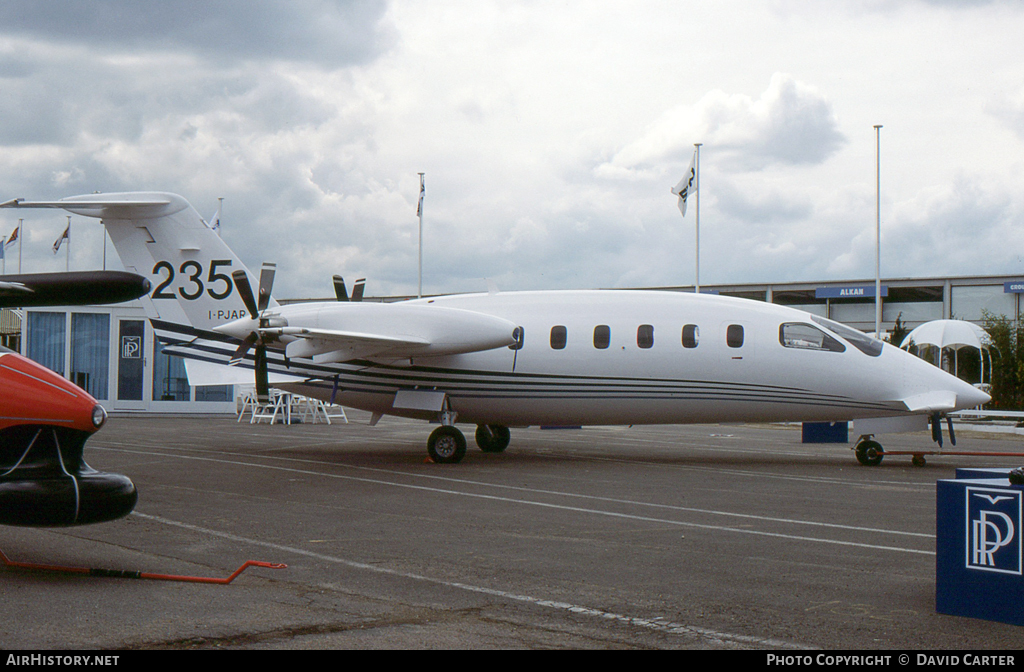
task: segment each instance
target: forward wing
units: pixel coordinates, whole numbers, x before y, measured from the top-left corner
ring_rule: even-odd
[[[916,413],[927,414],[938,413],[955,410],[957,406],[956,402],[957,400],[955,392],[949,391],[933,391],[909,397],[901,400],[909,412]]]

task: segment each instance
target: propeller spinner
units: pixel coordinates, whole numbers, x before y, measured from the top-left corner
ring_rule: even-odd
[[[235,286],[250,315],[250,319],[237,321],[217,330],[241,337],[239,331],[248,331],[241,343],[232,356],[231,363],[235,364],[242,361],[251,348],[255,348],[254,355],[255,378],[257,398],[262,403],[266,403],[269,399],[268,369],[266,351],[267,343],[276,337],[264,335],[263,330],[273,326],[265,312],[269,305],[276,268],[276,263],[265,262],[261,269],[257,296],[253,294],[246,271],[238,270],[232,273]]]

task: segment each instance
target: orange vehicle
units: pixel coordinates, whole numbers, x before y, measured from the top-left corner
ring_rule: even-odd
[[[107,417],[106,411],[90,394],[52,371],[19,354],[0,348],[0,524],[27,526],[68,526],[104,522],[125,516],[132,511],[137,500],[137,491],[132,481],[123,475],[95,471],[82,459],[85,441],[103,425]]]

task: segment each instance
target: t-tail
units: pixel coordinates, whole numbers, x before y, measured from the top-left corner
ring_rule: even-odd
[[[148,316],[156,327],[174,325],[183,331],[210,332],[215,327],[249,315],[244,301],[231,274],[243,271],[253,287],[258,287],[257,281],[234,253],[184,198],[174,194],[158,192],[131,192],[74,196],[55,201],[27,201],[20,199],[3,203],[0,207],[33,208],[59,208],[75,214],[101,219],[126,269],[149,278],[153,288],[148,297],[143,297]],[[277,306],[271,299],[270,307]]]

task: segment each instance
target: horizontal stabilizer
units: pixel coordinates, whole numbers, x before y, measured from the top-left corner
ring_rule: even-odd
[[[957,408],[956,402],[957,400],[956,393],[952,391],[931,391],[901,400],[910,412],[927,414],[950,411]]]
[[[234,385],[253,386],[253,372],[251,368],[236,367],[189,358],[183,358],[189,385],[194,386],[225,385]],[[274,384],[304,381],[305,378],[286,374],[270,372],[268,375],[269,383]]]
[[[38,208],[50,208],[63,209],[76,214],[106,219],[146,219],[169,215],[188,207],[188,203],[179,196],[161,193],[134,192],[76,196],[54,201],[27,201],[23,199],[16,199],[2,203],[0,207],[33,209]]]

